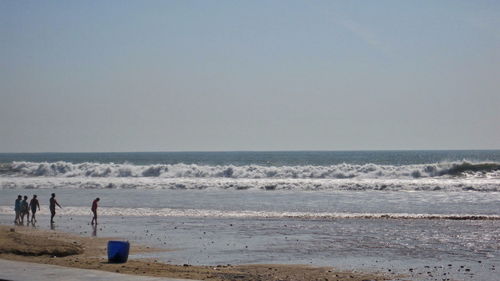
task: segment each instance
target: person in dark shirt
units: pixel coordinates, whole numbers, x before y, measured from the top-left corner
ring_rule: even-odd
[[[15,219],[14,223],[17,225],[18,224],[20,224],[21,214],[21,208],[22,196],[20,195],[18,195],[17,199],[15,201]]]
[[[94,220],[96,225],[97,225],[97,213],[98,203],[100,200],[100,198],[96,198],[93,202],[92,205],[91,210],[93,214],[93,218],[92,219],[91,224],[94,225]]]
[[[36,222],[35,214],[38,208],[39,211],[40,209],[40,207],[39,202],[37,198],[37,195],[33,195],[33,198],[31,200],[29,205],[31,210],[32,216],[31,222],[33,223]]]
[[[24,217],[27,216],[27,225],[28,225],[30,221],[29,214],[29,205],[27,201],[28,197],[26,196],[24,196],[24,200],[21,203],[21,224],[25,223],[24,222]]]
[[[59,208],[62,208],[59,204],[55,198],[55,193],[52,193],[49,202],[49,207],[51,214],[51,219],[50,223],[52,224],[54,223],[53,219],[56,213],[55,208],[56,208],[56,204]]]

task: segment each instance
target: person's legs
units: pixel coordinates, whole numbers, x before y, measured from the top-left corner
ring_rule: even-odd
[[[92,211],[93,215],[93,217],[91,223],[93,225],[95,221],[95,224],[97,224],[97,213],[96,211]]]
[[[50,222],[53,223],[54,223],[53,219],[55,215],[56,214],[55,209],[51,209],[50,212],[51,210],[51,218]]]
[[[15,211],[15,224],[19,224],[20,222],[20,211]]]
[[[32,209],[32,216],[31,220],[32,224],[34,222],[36,222],[35,216],[36,212],[36,209]]]

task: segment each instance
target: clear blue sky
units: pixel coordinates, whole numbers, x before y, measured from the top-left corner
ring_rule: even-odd
[[[0,152],[97,151],[258,150],[354,150],[377,149],[500,149],[500,1],[175,1],[0,1]]]

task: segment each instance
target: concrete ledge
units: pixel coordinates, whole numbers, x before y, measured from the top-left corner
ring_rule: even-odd
[[[197,281],[195,280],[166,278],[132,275],[108,272],[104,271],[84,269],[72,268],[59,266],[25,262],[12,261],[0,259],[0,281],[27,281],[31,280],[46,281],[55,281],[59,280],[72,281],[97,281],[97,280],[122,281]]]

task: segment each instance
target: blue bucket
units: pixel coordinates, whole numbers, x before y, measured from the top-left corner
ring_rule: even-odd
[[[111,263],[123,263],[127,262],[130,246],[129,242],[123,241],[108,241],[107,249],[108,257],[108,262]]]

